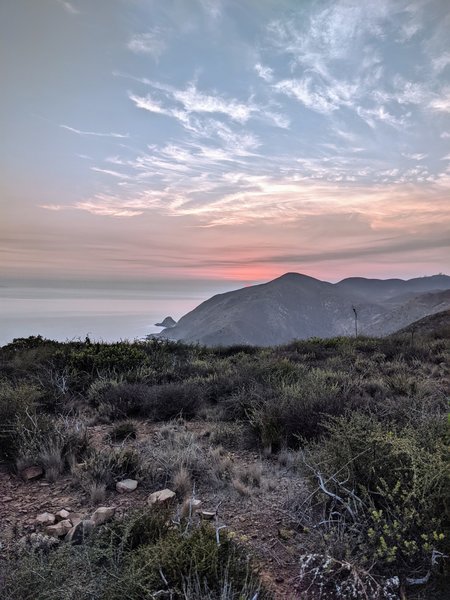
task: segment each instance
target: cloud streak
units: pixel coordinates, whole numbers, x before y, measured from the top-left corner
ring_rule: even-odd
[[[60,128],[67,130],[78,135],[85,136],[103,137],[118,138],[122,139],[130,137],[128,134],[124,134],[112,132],[102,132],[86,131],[77,129],[73,127],[67,125],[61,124]]]
[[[157,61],[165,51],[167,47],[165,39],[166,32],[159,28],[155,28],[152,30],[144,33],[134,34],[129,41],[127,45],[128,49],[137,54],[148,55],[152,56]]]

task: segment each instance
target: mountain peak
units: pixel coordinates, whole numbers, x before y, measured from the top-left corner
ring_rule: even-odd
[[[274,281],[299,281],[303,280],[308,281],[319,281],[319,280],[313,277],[303,274],[295,272],[288,272],[273,280]]]

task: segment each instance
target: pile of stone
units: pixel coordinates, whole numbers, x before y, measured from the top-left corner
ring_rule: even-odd
[[[45,512],[37,515],[35,523],[40,530],[22,539],[22,543],[43,549],[51,548],[61,540],[74,544],[81,544],[88,535],[97,527],[111,520],[115,516],[116,506],[103,506],[98,508],[89,516],[84,515],[78,512],[72,512],[64,508],[55,513]],[[197,514],[200,518],[210,520],[216,518],[216,512],[210,512],[202,510],[202,502],[195,498],[187,498],[181,508],[181,515],[186,518]],[[174,504],[176,500],[176,493],[168,488],[151,493],[147,500],[147,505],[151,507]],[[136,480],[123,480],[117,484],[117,491],[124,493],[135,491],[137,484]]]
[[[42,535],[57,539],[61,539],[76,544],[82,543],[84,539],[95,527],[103,524],[112,519],[116,511],[116,507],[98,507],[89,518],[77,512],[70,512],[63,509],[54,514],[47,512],[42,513],[37,516],[35,521],[37,525],[43,527],[43,531]]]

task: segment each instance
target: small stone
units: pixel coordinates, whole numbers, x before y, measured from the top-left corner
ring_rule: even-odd
[[[172,490],[168,489],[164,489],[153,493],[149,496],[147,501],[149,505],[161,504],[165,504],[170,502],[171,500],[175,498],[176,494]]]
[[[3,502],[8,503],[6,502],[10,502],[14,499],[10,496],[5,496],[2,498]]]
[[[206,520],[213,520],[216,516],[216,512],[203,510],[199,513],[202,518]]]
[[[59,521],[66,520],[69,518],[69,514],[70,514],[67,510],[63,509],[56,513],[56,520]]]
[[[65,538],[65,541],[77,545],[83,543],[86,536],[94,529],[95,525],[94,521],[89,519],[84,519],[86,520],[81,520],[69,530]]]
[[[91,518],[95,526],[101,525],[108,521],[112,519],[115,513],[116,509],[115,507],[99,507],[93,514]]]
[[[30,466],[21,471],[21,476],[24,480],[29,481],[34,480],[39,478],[44,475],[44,470],[39,466],[33,465],[35,466]]]
[[[120,493],[125,493],[135,491],[138,485],[138,481],[131,479],[126,479],[116,483],[116,490]]]
[[[46,533],[51,536],[56,537],[61,537],[65,536],[72,527],[71,521],[67,520],[63,520],[58,523],[50,526],[46,528]]]
[[[56,518],[54,514],[46,512],[40,514],[36,517],[35,522],[40,525],[53,525],[55,522]]]

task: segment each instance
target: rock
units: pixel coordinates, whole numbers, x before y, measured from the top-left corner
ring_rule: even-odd
[[[168,489],[164,489],[153,493],[149,496],[147,501],[149,505],[162,504],[166,504],[175,498],[176,494],[172,490]]]
[[[184,501],[183,506],[186,507],[187,511],[191,510],[192,513],[197,512],[201,509],[202,505],[202,501],[199,499],[188,498]]]
[[[38,515],[35,520],[36,524],[43,525],[53,525],[55,522],[56,518],[54,514],[46,512],[45,512]]]
[[[74,513],[69,513],[69,517],[68,518],[71,522],[74,527],[80,522],[82,521],[84,517],[83,516],[81,513],[73,512]]]
[[[69,514],[70,514],[67,510],[63,509],[56,513],[56,520],[59,521],[66,520],[69,518]]]
[[[46,529],[46,533],[51,536],[56,537],[61,537],[65,536],[72,527],[72,523],[68,520],[63,520],[58,523],[54,525],[48,526]]]
[[[73,527],[69,530],[64,540],[75,545],[81,544],[89,533],[94,529],[95,525],[94,521],[90,519],[84,519],[86,520],[81,520]]]
[[[116,483],[116,490],[120,493],[125,493],[135,491],[138,485],[138,481],[131,479],[126,479]]]
[[[22,478],[26,481],[29,481],[37,479],[43,476],[44,472],[43,468],[39,466],[35,465],[34,466],[30,466],[22,470],[20,474]]]
[[[115,513],[116,509],[115,507],[99,507],[93,514],[91,518],[95,526],[101,525],[112,519]]]
[[[174,327],[177,324],[175,320],[170,316],[168,316],[161,322],[160,323],[156,323],[155,326],[159,327],[170,328]]]
[[[209,511],[201,510],[199,514],[200,514],[201,518],[205,519],[206,520],[213,520],[216,516],[216,512],[212,511]]]

